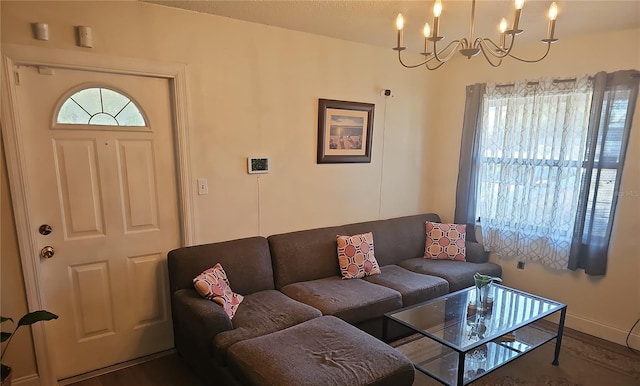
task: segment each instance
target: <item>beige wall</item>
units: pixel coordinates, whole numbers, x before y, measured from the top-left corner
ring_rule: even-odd
[[[2,44],[18,44],[121,57],[188,64],[189,131],[193,187],[200,176],[208,179],[210,195],[193,197],[196,215],[197,243],[204,243],[260,234],[267,235],[279,232],[426,212],[429,191],[423,177],[430,172],[426,167],[425,141],[427,116],[422,105],[429,100],[425,73],[404,71],[397,65],[393,51],[350,42],[136,2],[19,2],[1,1]],[[317,107],[319,98],[375,103],[372,162],[364,164],[316,164]],[[258,177],[246,174],[246,156],[270,156],[272,172]],[[75,47],[74,28],[77,24],[91,26],[94,34],[94,49]],[[35,21],[49,22],[50,38],[48,42],[33,40],[29,23]],[[13,272],[13,284],[3,282],[3,295],[22,290],[18,274]],[[32,361],[16,367],[16,377],[31,374],[35,371]],[[3,263],[19,266],[18,255],[3,252]],[[395,97],[386,99],[379,94],[382,88],[391,88]],[[2,194],[2,206],[9,206],[8,195]],[[24,308],[25,299],[9,295]],[[15,245],[15,235],[7,235]]]
[[[453,220],[458,162],[466,85],[484,82],[503,82],[544,77],[569,77],[581,74],[594,74],[599,71],[611,71],[627,69],[640,69],[640,30],[628,30],[599,36],[565,37],[559,34],[561,40],[554,45],[548,58],[537,64],[522,64],[512,61],[496,69],[492,68],[481,58],[474,58],[471,63],[465,59],[449,63],[438,73],[431,74],[428,80],[429,88],[434,91],[428,109],[433,120],[429,122],[427,153],[431,162],[438,162],[440,172],[426,175],[427,186],[438,187],[432,190],[427,203],[428,208],[442,214],[445,220]],[[608,271],[605,277],[589,277],[581,271],[556,271],[533,264],[527,264],[524,270],[517,270],[515,260],[492,258],[502,265],[505,283],[529,291],[564,302],[568,305],[568,326],[623,344],[627,333],[640,314],[640,239],[637,234],[640,224],[640,99],[635,114],[620,191],[628,193],[620,196],[610,245]],[[532,57],[543,51],[543,45],[539,43],[515,54]],[[632,341],[637,349],[640,345],[640,336],[637,329]]]
[[[478,58],[450,63],[436,73],[400,68],[391,50],[142,3],[1,2],[1,42],[187,64],[192,173],[192,184],[198,176],[209,179],[209,195],[192,197],[197,215],[197,243],[262,234],[431,211],[439,212],[445,220],[452,220],[453,214],[465,85],[476,82],[500,81],[547,76],[565,76],[640,67],[640,30],[574,39],[563,38],[544,63],[532,65],[509,63],[498,69],[491,69]],[[554,272],[529,264],[524,271],[515,271],[515,261],[502,260],[506,283],[569,303],[569,325],[621,343],[621,338],[640,313],[640,263],[637,258],[640,209],[638,193],[621,197],[612,241],[609,271],[606,277],[594,280],[579,272]],[[376,104],[373,143],[373,158],[370,164],[338,165],[316,165],[317,98],[327,98],[367,102]],[[9,201],[5,181],[2,186],[2,306],[15,314],[26,308],[11,220],[6,220]],[[640,192],[640,119],[637,112],[623,180],[623,191]],[[246,156],[270,156],[272,172],[258,177],[246,174]],[[94,33],[94,49],[85,49],[74,46],[74,25],[91,25]],[[38,20],[50,23],[51,41],[45,42],[33,40],[29,23]],[[31,350],[15,369],[18,377],[36,372]],[[610,47],[610,42],[625,42],[602,58],[595,57],[597,47]],[[381,88],[392,88],[395,97],[386,99],[378,95]]]

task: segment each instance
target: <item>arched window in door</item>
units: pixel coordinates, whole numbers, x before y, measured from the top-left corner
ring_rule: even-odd
[[[117,91],[103,87],[89,87],[76,92],[67,98],[62,104],[58,112],[56,119],[56,124],[108,125],[106,126],[146,126],[146,122],[139,107],[128,97]]]

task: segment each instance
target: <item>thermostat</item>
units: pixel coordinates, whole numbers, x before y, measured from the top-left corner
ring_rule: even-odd
[[[268,158],[264,157],[248,157],[248,174],[266,173],[270,172],[269,171],[269,162]]]

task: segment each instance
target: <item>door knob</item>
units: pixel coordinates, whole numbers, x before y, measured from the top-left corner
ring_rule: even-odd
[[[42,248],[40,252],[40,257],[43,258],[51,258],[54,256],[55,252],[53,247],[51,246],[46,246]]]

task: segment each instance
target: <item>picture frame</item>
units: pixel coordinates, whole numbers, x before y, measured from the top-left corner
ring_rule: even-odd
[[[319,99],[318,112],[317,164],[330,163],[371,163],[371,149],[373,129],[374,104],[325,99]]]

